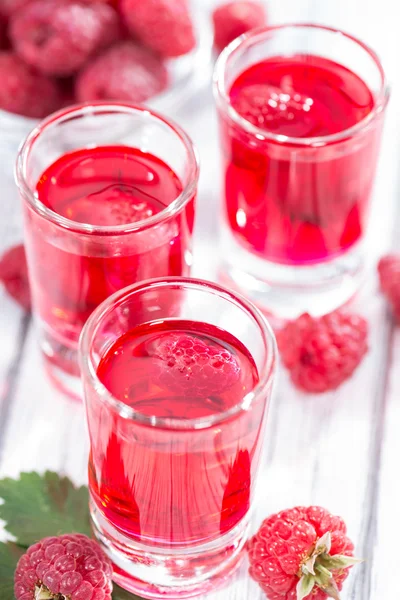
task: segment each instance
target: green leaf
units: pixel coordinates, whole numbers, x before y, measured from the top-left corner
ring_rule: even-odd
[[[114,587],[112,596],[113,600],[143,600],[143,599],[124,590],[118,586],[114,584]]]
[[[7,478],[0,481],[0,498],[4,499],[4,504],[0,505],[0,518],[5,521],[7,531],[17,538],[19,546],[27,547],[45,537],[71,533],[80,533],[91,536],[89,520],[88,501],[88,491],[86,486],[76,488],[69,479],[52,472],[47,472],[42,476],[36,473],[22,473],[17,480]]]
[[[1,600],[14,600],[14,572],[19,558],[24,554],[25,550],[21,548],[16,544],[9,542],[8,544],[0,543],[0,596]]]

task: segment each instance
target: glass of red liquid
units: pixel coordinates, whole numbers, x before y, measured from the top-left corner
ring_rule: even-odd
[[[39,326],[40,342],[50,376],[59,387],[73,395],[79,395],[78,341],[84,323],[95,308],[110,295],[128,285],[151,277],[188,275],[191,263],[191,245],[198,174],[198,162],[196,152],[189,138],[178,126],[145,108],[115,104],[96,104],[69,108],[52,116],[40,124],[27,138],[19,154],[17,165],[17,181],[24,204],[26,246],[34,310]]]
[[[355,293],[361,281],[366,259],[365,238],[384,115],[389,96],[383,68],[376,54],[362,42],[340,31],[316,25],[300,24],[271,27],[253,31],[239,38],[223,51],[216,66],[214,84],[222,143],[224,194],[222,224],[222,279],[247,294],[262,308],[280,316],[293,317],[304,311],[322,315],[341,305]]]
[[[185,278],[154,279],[129,287],[115,294],[94,311],[81,334],[80,352],[90,441],[89,482],[93,531],[114,564],[114,581],[129,591],[150,599],[187,598],[210,591],[227,580],[240,561],[247,534],[262,449],[268,406],[276,366],[276,348],[273,332],[258,310],[241,297],[211,282]]]

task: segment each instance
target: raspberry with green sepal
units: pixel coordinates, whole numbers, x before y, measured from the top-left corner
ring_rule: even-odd
[[[272,515],[263,522],[259,530],[249,541],[247,547],[250,564],[250,574],[259,584],[269,600],[325,600],[329,598],[340,600],[340,591],[351,567],[361,561],[353,558],[354,546],[348,537],[345,523],[340,517],[336,517],[321,507],[314,506],[310,507],[297,507]]]

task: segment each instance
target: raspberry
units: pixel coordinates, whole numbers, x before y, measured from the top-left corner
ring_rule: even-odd
[[[15,584],[14,589],[16,600],[38,600],[42,599],[55,600],[111,600],[112,585],[111,580],[112,570],[110,561],[95,542],[83,535],[77,534],[46,538],[30,547],[25,555],[19,560],[14,577]]]
[[[267,21],[267,17],[265,9],[261,3],[251,0],[241,0],[228,2],[216,8],[213,13],[214,35],[214,45],[218,51],[222,51],[228,44],[241,35],[252,29],[266,25]]]
[[[295,92],[291,89],[286,90],[267,84],[253,84],[241,88],[239,92],[232,97],[232,105],[241,116],[254,125],[265,130],[272,131],[285,127],[286,135],[297,137],[304,137],[309,135],[315,123],[310,114],[311,107],[307,96]]]
[[[8,18],[29,3],[32,0],[0,0],[0,16],[7,19]]]
[[[30,312],[31,306],[31,300],[27,266],[25,250],[23,245],[18,245],[8,250],[0,259],[0,279],[9,295],[20,304],[23,309]]]
[[[231,387],[238,382],[240,374],[240,367],[234,356],[223,347],[208,345],[200,339],[191,335],[185,334],[168,333],[149,343],[147,350],[149,356],[160,359],[160,368],[159,381],[162,386],[180,394],[189,394],[195,397],[208,397],[214,394],[218,394]]]
[[[6,33],[6,26],[0,14],[0,49],[4,49],[5,48],[7,44]]]
[[[58,81],[60,94],[60,104],[59,108],[66,108],[75,103],[75,91],[74,87],[75,85],[75,81],[73,77],[69,78],[63,78]]]
[[[313,506],[308,508],[298,507],[275,514],[264,520],[259,530],[250,540],[247,547],[250,564],[250,574],[259,584],[269,600],[324,600],[329,597],[337,598],[351,567],[359,561],[353,558],[354,545],[346,535],[346,525],[342,519],[331,514],[323,508]]]
[[[10,36],[16,51],[25,62],[36,68],[45,75],[68,76],[80,69],[94,53],[115,41],[120,34],[118,15],[112,7],[104,3],[89,4],[81,0],[35,0],[19,11],[10,19]]]
[[[164,57],[176,57],[189,53],[196,45],[195,34],[187,0],[121,0],[120,9],[130,32],[149,48]]]
[[[400,321],[400,256],[394,255],[387,255],[380,260],[378,267],[380,282],[382,291],[389,301],[397,320]]]
[[[0,20],[2,19],[6,21],[14,14],[15,14],[28,4],[32,2],[32,0],[0,0]],[[112,5],[116,8],[119,0],[80,0],[84,3],[87,4],[104,3]]]
[[[165,89],[168,83],[168,74],[165,67],[158,57],[146,49],[129,42],[122,42],[106,51],[87,65],[78,77],[76,83],[76,94],[79,101],[86,102],[90,101],[111,100],[125,101],[137,103],[143,102]]]
[[[359,315],[351,315],[336,311],[320,318],[314,318],[307,314],[303,314],[296,320],[285,325],[277,334],[278,343],[283,363],[289,370],[293,381],[296,386],[308,392],[319,393],[335,389],[343,382],[350,377],[361,361],[368,349],[367,343],[368,325],[367,321]]]
[[[60,104],[60,94],[56,83],[32,70],[29,66],[25,65],[16,55],[10,52],[0,52],[0,109],[27,117],[32,118],[43,118],[58,108]]]

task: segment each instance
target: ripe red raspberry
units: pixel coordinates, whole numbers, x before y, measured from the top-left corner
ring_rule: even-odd
[[[176,57],[189,53],[196,45],[195,34],[187,0],[121,0],[120,9],[130,32],[149,48],[164,57]]]
[[[31,300],[27,266],[25,250],[22,244],[11,248],[0,258],[0,280],[3,284],[8,294],[22,306],[23,310],[30,311],[31,307]]]
[[[58,108],[60,104],[60,94],[57,84],[44,76],[37,73],[21,61],[22,60],[10,51],[0,52],[0,109],[27,117],[32,118],[43,118]]]
[[[7,19],[18,10],[22,9],[26,4],[32,0],[0,0],[0,16]]]
[[[257,533],[250,540],[247,547],[250,564],[250,575],[259,583],[269,600],[324,600],[329,597],[338,599],[344,581],[348,576],[350,567],[359,562],[353,555],[354,545],[346,535],[346,525],[342,519],[331,514],[323,508],[313,506],[308,508],[298,507],[275,514],[266,519]]]
[[[335,389],[351,376],[368,350],[367,342],[368,328],[368,323],[363,317],[337,311],[319,318],[313,318],[308,314],[304,314],[294,321],[287,324],[276,334],[283,364],[287,367],[296,386],[308,392],[319,393]]]
[[[218,394],[231,387],[238,382],[240,374],[240,367],[235,357],[227,350],[219,346],[208,345],[199,338],[186,334],[168,333],[149,343],[147,349],[149,356],[161,359],[159,379],[162,386],[179,393],[205,398],[214,394]]]
[[[79,101],[85,102],[89,101],[112,100],[141,103],[163,91],[168,85],[168,72],[159,58],[148,50],[131,42],[122,42],[107,50],[86,66],[78,77],[76,83],[76,95]]]
[[[31,300],[27,266],[25,250],[23,244],[10,248],[1,258],[0,261],[0,280],[3,284],[8,294],[22,306],[26,311],[30,311],[31,307]]]
[[[4,49],[5,48],[7,44],[6,35],[6,25],[0,14],[0,49]]]
[[[15,574],[15,580],[14,591],[16,600],[38,600],[42,599],[55,600],[111,600],[112,585],[111,581],[112,569],[110,562],[96,542],[81,534],[73,534],[47,538],[30,547],[25,555],[19,560]]]
[[[117,12],[112,7],[104,3],[89,4],[81,0],[35,0],[22,9],[15,13],[10,22],[10,35],[14,48],[24,61],[46,75],[63,76],[71,75],[81,68],[94,53],[107,46],[118,38],[120,30]]]
[[[400,256],[396,255],[387,255],[380,260],[378,267],[381,289],[389,301],[397,320],[400,321]]]
[[[214,35],[214,45],[218,51],[222,51],[228,44],[241,35],[252,29],[266,25],[267,21],[267,16],[265,8],[260,2],[253,0],[240,0],[238,1],[230,1],[216,8],[213,13]]]

